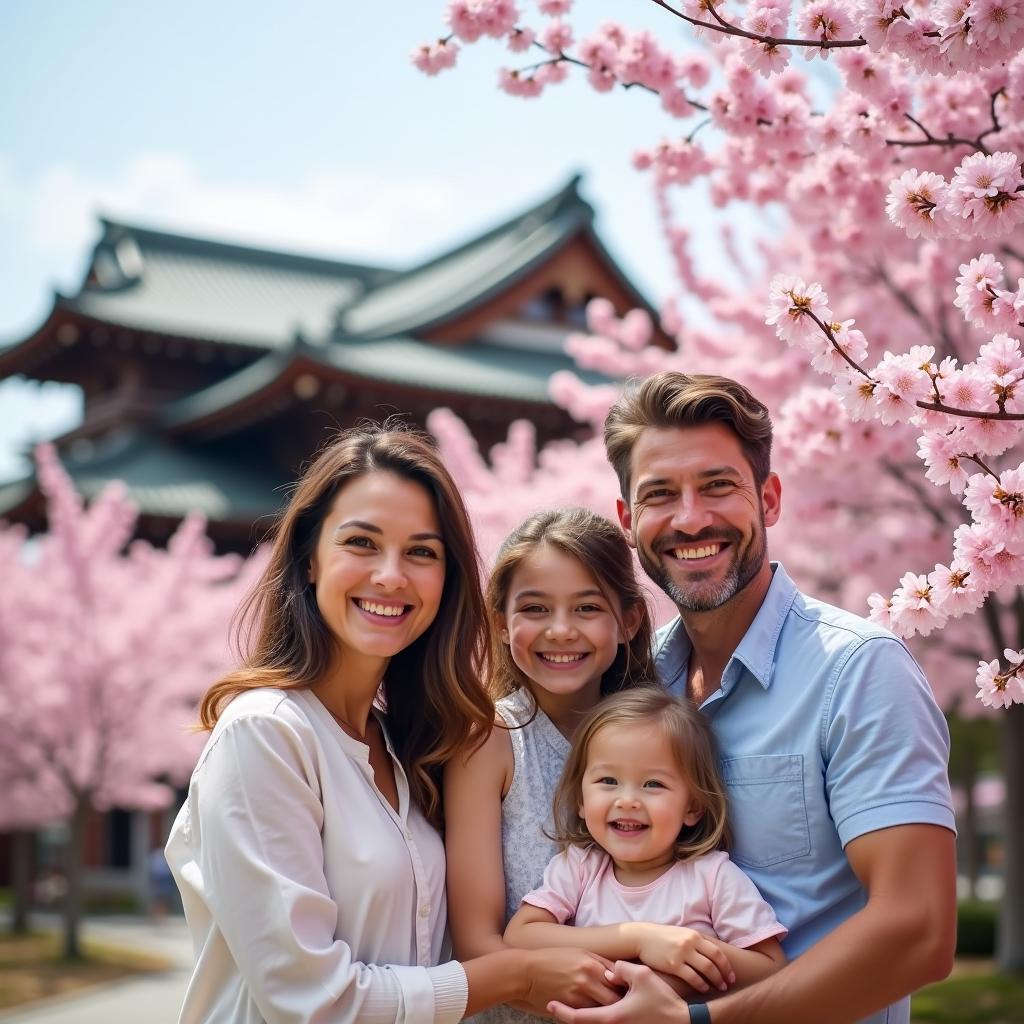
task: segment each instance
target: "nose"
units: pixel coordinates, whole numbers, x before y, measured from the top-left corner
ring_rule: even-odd
[[[670,524],[675,531],[686,534],[694,535],[711,525],[712,519],[710,513],[700,495],[693,491],[684,490],[680,495],[673,508]]]
[[[569,641],[575,639],[579,634],[567,615],[558,614],[547,627],[546,632],[546,637],[551,640],[562,641]]]
[[[632,787],[623,787],[618,794],[616,798],[616,805],[625,808],[632,808],[638,806],[640,802],[638,792]]]
[[[393,556],[384,555],[379,561],[371,574],[371,582],[377,587],[386,592],[390,592],[404,588],[407,582],[407,578],[401,563],[400,558],[397,554]]]

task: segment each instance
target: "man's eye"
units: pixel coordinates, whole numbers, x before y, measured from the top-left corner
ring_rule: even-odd
[[[708,489],[722,490],[730,488],[734,486],[734,482],[729,480],[715,480],[708,485]]]

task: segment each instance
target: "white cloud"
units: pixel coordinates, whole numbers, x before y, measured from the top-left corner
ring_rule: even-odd
[[[344,171],[316,174],[289,186],[259,184],[242,179],[228,182],[204,179],[195,163],[175,154],[147,153],[133,157],[107,179],[93,178],[70,166],[53,166],[31,181],[18,180],[10,162],[0,160],[0,216],[14,221],[15,237],[7,230],[8,243],[19,244],[18,237],[35,251],[54,257],[74,257],[79,263],[96,233],[97,214],[184,232],[236,240],[252,244],[402,264],[409,262],[409,254],[431,247],[467,214],[457,181],[440,178],[405,177],[360,171]]]

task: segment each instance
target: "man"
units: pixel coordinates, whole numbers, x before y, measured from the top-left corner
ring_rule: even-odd
[[[903,1024],[909,1020],[909,992],[949,974],[955,939],[954,822],[947,777],[948,732],[920,669],[901,641],[880,627],[799,593],[781,566],[767,560],[766,532],[781,516],[781,483],[770,469],[771,425],[766,408],[739,384],[727,378],[664,372],[630,388],[610,411],[605,428],[606,452],[620,480],[619,519],[649,576],[676,603],[680,616],[659,632],[654,643],[659,671],[668,688],[691,697],[712,720],[730,797],[734,860],[751,876],[790,932],[783,945],[792,962],[771,978],[705,1005],[685,1005],[643,965],[616,964],[616,980],[630,989],[615,1006],[575,1011],[554,1003],[558,1018],[571,1024],[607,1024],[614,1021],[734,1024],[826,1024],[857,1021]]]

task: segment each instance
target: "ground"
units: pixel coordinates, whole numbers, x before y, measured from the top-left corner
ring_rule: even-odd
[[[7,934],[0,935],[0,1009],[143,973],[168,969],[168,961],[155,955],[87,940],[83,944],[87,959],[80,962],[68,962],[60,957],[60,937],[55,933],[38,933],[23,937],[14,937]]]

